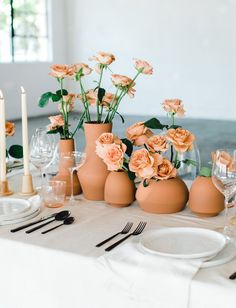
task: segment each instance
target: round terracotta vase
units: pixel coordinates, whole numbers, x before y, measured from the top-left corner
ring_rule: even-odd
[[[136,193],[136,198],[140,206],[144,211],[152,213],[161,214],[166,214],[175,213],[183,210],[185,207],[188,200],[188,189],[185,183],[181,179],[177,177],[172,179],[155,181],[156,180],[150,180],[149,185],[146,187],[143,186],[143,183],[140,183]]]
[[[126,207],[130,205],[135,199],[135,187],[134,182],[130,180],[128,175],[127,173],[122,171],[117,171],[119,172],[110,172],[107,178],[105,183],[104,196],[106,202],[112,206],[117,207]]]
[[[214,185],[211,177],[198,176],[193,182],[190,189],[189,200],[189,206],[192,211],[199,216],[206,217],[210,217],[218,215],[222,211],[224,210],[224,196],[217,189]]]
[[[105,164],[99,156],[95,153],[96,147],[96,141],[101,134],[107,132],[111,132],[112,128],[112,123],[99,124],[95,123],[84,123],[84,129],[86,141],[86,146],[85,150],[86,154],[86,158],[85,162],[82,167],[79,168],[78,173],[79,179],[83,192],[85,198],[89,200],[99,201],[104,200],[104,188],[106,179],[109,173]]]
[[[60,158],[59,161],[59,170],[58,174],[54,177],[53,176],[53,180],[57,180],[66,181],[67,184],[66,189],[66,195],[69,196],[71,195],[71,179],[70,172],[68,168],[70,167],[69,163],[64,160]],[[74,141],[73,139],[63,140],[61,139],[59,142],[59,152],[60,156],[63,156],[63,153],[70,153],[74,151],[75,150]],[[82,192],[80,184],[76,173],[74,173],[73,176],[73,194],[76,195],[80,194]]]

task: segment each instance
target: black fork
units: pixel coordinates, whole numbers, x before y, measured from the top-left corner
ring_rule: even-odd
[[[117,236],[117,235],[122,234],[127,234],[130,230],[133,225],[133,223],[129,222],[128,222],[123,229],[123,230],[115,234],[101,242],[96,245],[96,247],[99,247],[106,243]]]
[[[118,241],[106,248],[105,251],[109,251],[111,250],[127,239],[131,236],[134,235],[134,236],[138,235],[142,233],[147,223],[148,222],[140,222],[136,229],[134,231]]]

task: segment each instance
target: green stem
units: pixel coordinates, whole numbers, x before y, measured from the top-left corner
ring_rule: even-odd
[[[104,123],[110,122],[109,119],[110,113],[113,109],[116,102],[116,99],[119,89],[118,87],[116,90],[116,92],[110,104],[108,112],[104,121]]]
[[[85,91],[82,84],[81,77],[79,77],[79,81],[82,97],[82,103],[83,103],[86,115],[86,119],[89,123],[91,120],[89,110],[88,104]]]
[[[61,78],[59,82],[60,82],[61,99],[61,109],[63,114],[64,120],[64,132],[63,130],[64,135],[64,139],[68,139],[68,124],[67,111],[65,111],[64,107],[65,107],[63,99],[63,79]]]
[[[173,161],[173,154],[174,156],[173,149],[173,145],[171,145],[171,155],[170,160],[172,164]]]
[[[85,116],[86,116],[86,110],[84,110],[82,114],[76,127],[74,131],[71,136],[73,138],[77,130],[81,128],[83,124]]]
[[[174,119],[175,114],[173,113],[171,113],[172,126],[176,125],[175,124],[175,117]]]
[[[101,113],[100,115],[99,104],[100,103],[98,97],[97,98],[96,104],[97,108],[97,121],[98,123],[101,122],[102,117],[102,113],[103,109],[102,108]],[[99,91],[101,84],[103,74],[104,68],[103,64],[102,66],[101,64],[101,70],[99,79],[98,84],[98,91]]]
[[[176,168],[178,157],[178,153],[176,150],[174,160],[174,163],[173,163]]]

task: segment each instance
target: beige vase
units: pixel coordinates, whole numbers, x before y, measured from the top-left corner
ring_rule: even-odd
[[[66,195],[69,196],[71,195],[71,177],[70,172],[68,168],[70,167],[71,161],[67,161],[60,158],[59,161],[59,170],[58,174],[54,177],[53,176],[53,180],[57,180],[66,181],[67,184],[66,189]],[[74,141],[73,139],[63,140],[61,139],[59,142],[59,153],[61,157],[63,153],[70,153],[74,151],[75,150]],[[73,176],[73,194],[76,195],[80,194],[82,192],[78,177],[76,173],[74,173]]]
[[[104,196],[106,202],[112,206],[117,207],[126,207],[130,205],[135,199],[135,187],[134,182],[130,180],[128,175],[127,173],[122,171],[117,171],[119,172],[110,172],[107,178],[105,183]]]
[[[112,128],[112,123],[99,124],[95,123],[85,123],[84,127],[86,142],[86,148],[85,150],[86,154],[86,158],[85,162],[81,168],[79,168],[78,173],[79,179],[83,192],[85,198],[89,200],[99,201],[104,200],[104,188],[106,179],[109,173],[105,164],[101,159],[95,152],[96,148],[96,141],[101,134],[107,132],[111,132]]]
[[[140,206],[144,211],[152,213],[163,214],[168,214],[177,212],[182,211],[185,207],[188,200],[188,195],[189,195],[187,187],[185,183],[181,179],[177,177],[172,179],[155,181],[156,180],[150,180],[148,187],[144,187],[142,182],[139,186],[136,193],[136,198]]]
[[[210,217],[218,215],[222,211],[224,210],[224,196],[217,189],[214,185],[211,177],[198,176],[193,182],[190,189],[189,200],[189,206],[192,211],[199,216],[204,217]]]

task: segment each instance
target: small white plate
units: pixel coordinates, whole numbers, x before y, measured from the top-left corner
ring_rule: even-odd
[[[1,198],[0,201],[0,221],[8,219],[15,219],[19,215],[29,210],[31,206],[31,203],[27,200],[22,199],[18,198]]]
[[[37,209],[37,210],[30,214],[30,215],[23,217],[13,220],[3,221],[0,222],[0,226],[7,225],[15,224],[23,222],[31,219],[35,217],[40,213],[40,209]]]
[[[226,243],[226,239],[225,236],[215,231],[199,228],[195,228],[182,227],[178,228],[166,228],[162,229],[154,230],[147,232],[141,237],[140,242],[141,246],[148,252],[157,254],[163,256],[175,258],[189,259],[198,258],[202,258],[214,256],[220,252],[224,247]]]

